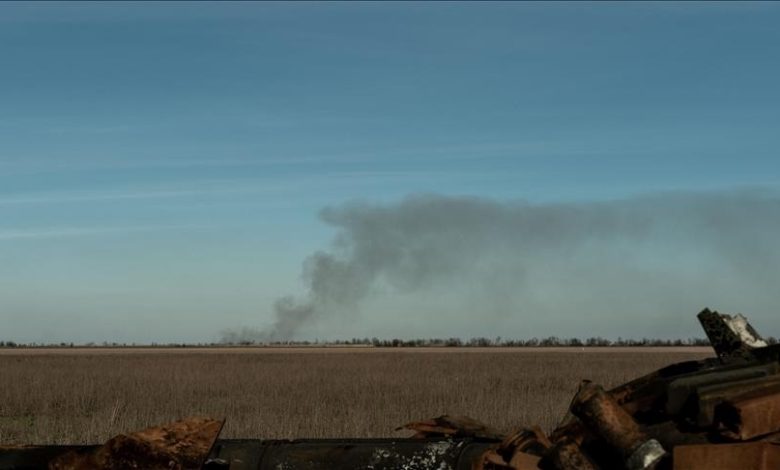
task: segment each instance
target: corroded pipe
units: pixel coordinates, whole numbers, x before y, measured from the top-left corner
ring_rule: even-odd
[[[644,470],[653,468],[664,457],[666,453],[662,446],[654,439],[649,439],[640,429],[636,422],[601,386],[586,382],[582,386],[572,403],[571,412],[582,421],[588,429],[600,438],[611,448],[617,452],[629,470]]]

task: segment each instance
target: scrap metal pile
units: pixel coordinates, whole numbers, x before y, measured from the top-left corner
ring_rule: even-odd
[[[413,469],[450,470],[611,469],[639,470],[648,469],[780,469],[780,345],[767,345],[741,315],[732,316],[704,310],[698,317],[718,357],[675,364],[610,390],[584,380],[561,424],[549,436],[536,426],[505,435],[471,419],[445,416],[404,426],[416,434],[406,439],[323,439],[290,441],[217,439],[224,422],[205,418],[195,418],[114,438],[101,446],[48,446],[0,447],[0,469],[48,469],[55,470],[118,469],[313,470],[362,469],[366,470]]]

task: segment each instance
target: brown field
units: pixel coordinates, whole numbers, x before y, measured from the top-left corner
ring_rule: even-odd
[[[239,348],[233,349],[174,349],[0,350],[0,444],[41,443],[90,443],[103,441],[115,434],[192,415],[203,415],[228,418],[222,437],[276,438],[400,436],[393,428],[408,421],[446,414],[467,415],[504,430],[535,423],[549,430],[562,417],[580,379],[590,379],[610,387],[671,363],[711,356],[709,348],[559,349],[389,349]]]

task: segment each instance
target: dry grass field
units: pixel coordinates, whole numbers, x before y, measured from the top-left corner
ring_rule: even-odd
[[[0,350],[0,444],[39,443],[90,443],[103,441],[115,434],[192,415],[203,415],[228,418],[222,437],[279,438],[405,436],[393,429],[408,421],[446,414],[467,415],[505,430],[535,422],[550,430],[563,415],[580,379],[588,378],[610,387],[670,363],[710,356],[708,349],[662,349],[644,348],[632,350],[600,350],[460,349],[430,350],[342,349],[128,350]]]

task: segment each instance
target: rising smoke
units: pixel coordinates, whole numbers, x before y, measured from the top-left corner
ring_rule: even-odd
[[[379,307],[370,305],[377,298],[405,297],[408,307],[419,300],[420,315],[443,315],[455,325],[477,325],[485,318],[516,321],[540,331],[525,336],[551,334],[568,335],[634,333],[631,327],[656,324],[666,314],[689,316],[705,305],[769,317],[780,272],[780,252],[776,246],[780,231],[780,195],[774,192],[753,190],[703,193],[667,193],[606,202],[559,204],[533,204],[522,202],[499,202],[473,197],[411,196],[395,204],[379,205],[353,203],[323,210],[320,218],[338,231],[331,249],[310,255],[303,267],[308,294],[300,298],[284,297],[274,304],[275,322],[266,330],[244,330],[227,333],[225,340],[275,341],[295,338],[306,325],[368,320]],[[655,336],[677,336],[676,324],[667,322],[667,328],[646,332]],[[418,336],[418,331],[406,331],[406,337]],[[439,300],[446,308],[436,309]]]

